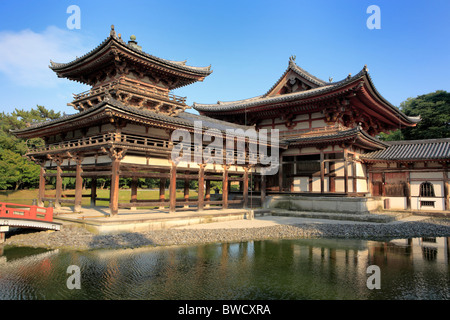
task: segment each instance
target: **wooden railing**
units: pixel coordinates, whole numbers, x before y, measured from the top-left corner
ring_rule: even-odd
[[[99,148],[103,146],[111,146],[115,145],[131,149],[142,149],[155,150],[165,152],[173,150],[173,142],[169,140],[140,136],[131,134],[117,133],[107,133],[105,134],[87,137],[54,143],[43,146],[37,146],[29,149],[29,154],[59,152],[94,147]],[[217,160],[216,162],[219,163],[218,159],[222,159],[223,164],[227,163],[227,160],[232,157],[237,163],[246,163],[250,162],[255,163],[260,163],[260,158],[258,153],[249,153],[246,147],[245,151],[235,149],[235,150],[214,149],[208,146],[203,146],[202,153],[204,157],[209,154],[213,154],[211,160]],[[184,146],[184,150],[189,151],[193,158],[198,149],[193,142],[188,146]],[[218,151],[217,156],[215,156],[213,151]],[[180,151],[178,149],[174,151]],[[177,145],[181,146],[176,142]]]
[[[79,100],[88,99],[95,96],[104,94],[109,91],[114,89],[123,90],[128,92],[132,92],[144,96],[148,96],[155,95],[161,97],[161,98],[170,100],[177,103],[185,104],[186,100],[186,97],[177,96],[169,92],[164,91],[153,87],[143,85],[139,83],[134,83],[130,80],[120,79],[119,80],[82,92],[78,94],[73,94],[74,102]]]
[[[130,147],[141,147],[158,148],[167,149],[171,147],[170,141],[154,138],[126,134],[108,133],[102,135],[92,136],[50,144],[43,146],[37,146],[29,150],[30,153],[35,153],[56,151],[60,151],[64,149],[70,149],[83,148],[91,146],[97,146],[107,144],[112,144],[116,143],[120,144],[124,144]]]
[[[53,208],[51,207],[49,208],[39,207],[35,205],[26,205],[0,202],[0,218],[4,218],[23,219],[40,221],[53,222]]]

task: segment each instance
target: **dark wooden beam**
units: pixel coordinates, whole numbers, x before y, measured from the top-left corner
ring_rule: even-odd
[[[40,168],[39,184],[38,199],[38,206],[44,207],[44,202],[43,198],[45,197],[45,169],[43,165],[41,165]]]
[[[82,159],[77,157],[76,162],[76,167],[75,188],[75,200],[74,211],[81,211],[82,193],[82,189],[83,179],[81,173],[82,175],[82,169],[81,165]]]
[[[120,160],[117,158],[113,158],[112,169],[111,179],[110,194],[110,210],[112,215],[118,214],[119,187],[120,173],[119,174]]]
[[[56,182],[55,190],[56,192],[55,208],[59,208],[61,207],[60,202],[62,191],[62,180],[61,173],[62,175],[61,163],[59,160],[57,163]]]
[[[222,182],[222,194],[223,192],[222,199],[222,205],[223,209],[227,209],[228,207],[228,166],[224,166]]]
[[[244,171],[243,190],[243,204],[244,208],[247,208],[248,206],[248,197],[249,179],[248,174],[249,168],[245,166]]]
[[[172,163],[172,166],[170,172],[170,184],[169,195],[170,193],[169,199],[170,203],[169,204],[169,213],[174,213],[176,210],[176,188],[177,172],[175,163]]]
[[[204,182],[205,184],[204,176],[204,172],[205,164],[200,164],[199,166],[198,185],[198,210],[203,210],[204,208]]]

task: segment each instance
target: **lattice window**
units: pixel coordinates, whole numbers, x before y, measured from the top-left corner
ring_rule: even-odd
[[[434,189],[432,184],[429,182],[423,182],[420,186],[420,196],[423,197],[435,197]]]
[[[427,207],[435,207],[435,201],[420,201],[420,206],[422,207],[426,206]]]

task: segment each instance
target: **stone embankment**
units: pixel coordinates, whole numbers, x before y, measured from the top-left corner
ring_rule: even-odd
[[[351,223],[308,223],[246,228],[207,229],[207,227],[196,229],[174,229],[101,235],[92,234],[83,228],[72,225],[64,225],[61,231],[53,231],[31,232],[23,230],[16,230],[8,234],[4,245],[55,248],[64,248],[78,250],[124,248],[132,248],[148,246],[190,245],[221,242],[236,242],[256,240],[314,238],[354,238],[372,240],[382,240],[419,237],[450,237],[450,218],[430,218],[425,220],[399,223],[361,223],[357,224]]]

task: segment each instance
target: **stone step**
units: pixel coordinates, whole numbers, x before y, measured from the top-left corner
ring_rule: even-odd
[[[319,212],[296,211],[288,210],[281,210],[271,210],[271,215],[276,216],[284,216],[304,218],[323,219],[339,220],[356,221],[363,222],[386,223],[396,221],[411,215],[412,214],[408,212],[402,213],[384,213],[352,214],[341,213]]]

